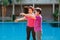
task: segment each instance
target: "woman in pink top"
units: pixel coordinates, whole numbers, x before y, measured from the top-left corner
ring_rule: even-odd
[[[34,19],[32,17],[34,16],[33,9],[31,6],[29,7],[28,8],[28,12],[30,13],[26,14],[22,13],[20,14],[25,16],[24,17],[19,19],[16,19],[15,22],[26,19],[27,21],[27,31],[26,29],[27,33],[27,40],[31,39],[30,38],[30,32],[32,32],[33,40],[36,40],[35,36],[34,27]]]

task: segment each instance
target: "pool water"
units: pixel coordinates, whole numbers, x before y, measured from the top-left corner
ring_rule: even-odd
[[[10,23],[0,23],[0,40],[26,40],[26,22],[12,23],[14,22]],[[60,40],[60,28],[56,28],[52,27],[49,23],[42,23],[42,38],[41,36],[42,40]],[[32,33],[30,39],[30,40],[34,40],[32,38]]]

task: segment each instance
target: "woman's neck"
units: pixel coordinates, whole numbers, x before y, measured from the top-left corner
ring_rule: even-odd
[[[35,16],[40,16],[42,14],[38,14]]]
[[[30,13],[28,14],[32,14],[34,13]]]

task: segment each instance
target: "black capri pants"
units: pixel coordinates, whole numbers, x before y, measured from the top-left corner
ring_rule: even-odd
[[[26,29],[27,35],[27,40],[31,39],[30,38],[30,34],[32,31],[32,34],[33,40],[36,40],[35,36],[34,27],[31,27],[27,26],[27,31]]]

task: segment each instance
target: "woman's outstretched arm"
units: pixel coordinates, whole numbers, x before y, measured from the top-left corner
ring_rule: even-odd
[[[26,20],[26,18],[25,17],[21,17],[23,18],[15,19],[15,22],[22,21],[22,20]]]
[[[32,18],[32,19],[36,19],[35,15],[25,14],[26,13],[21,13],[20,15]]]

